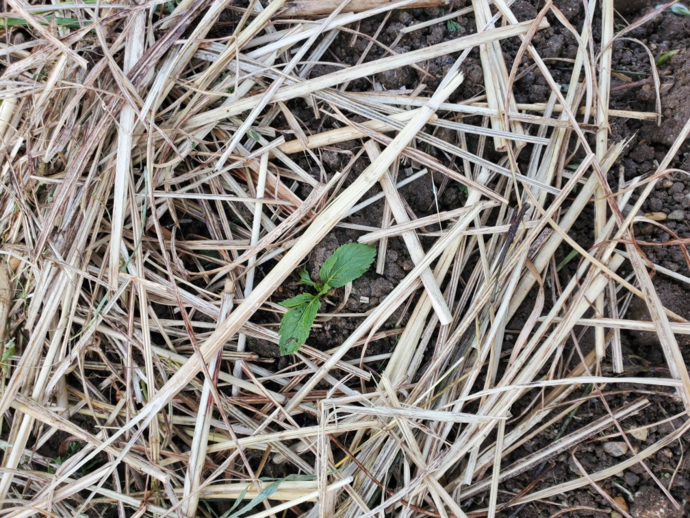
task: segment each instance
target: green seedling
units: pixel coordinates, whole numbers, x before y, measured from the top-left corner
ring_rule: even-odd
[[[579,253],[578,251],[574,249],[557,265],[557,269],[558,273],[563,268],[576,257],[580,254]]]
[[[455,32],[461,29],[462,27],[460,23],[455,20],[451,19],[446,22],[448,32]]]
[[[670,12],[679,16],[690,17],[690,9],[684,5],[682,4],[675,4],[668,9]],[[659,7],[661,6],[657,6],[657,8]]]
[[[341,287],[363,275],[371,265],[375,257],[376,249],[372,246],[355,243],[351,243],[339,247],[322,265],[319,273],[320,282],[313,282],[305,269],[300,270],[300,280],[298,284],[307,285],[316,290],[316,294],[304,293],[284,301],[280,304],[288,309],[281,321],[279,332],[279,346],[281,355],[287,355],[295,353],[307,340],[317,314],[321,307],[320,299],[332,289]]]
[[[658,66],[662,65],[666,62],[672,57],[679,53],[680,51],[679,49],[676,49],[669,51],[662,54],[657,58],[656,63]]]
[[[15,354],[15,342],[13,337],[5,346],[4,351],[0,360],[0,365],[5,376],[7,376],[9,371],[10,362],[9,361],[11,357]]]
[[[59,456],[49,462],[47,468],[47,473],[51,474],[55,474],[56,470],[61,466],[61,464],[65,461]]]

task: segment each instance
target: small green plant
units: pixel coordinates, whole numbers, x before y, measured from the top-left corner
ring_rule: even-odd
[[[4,350],[2,354],[2,358],[0,360],[0,365],[4,374],[8,375],[10,363],[9,362],[10,358],[15,354],[15,342],[13,337],[7,344],[5,344]]]
[[[455,20],[451,19],[446,22],[448,32],[454,32],[459,31],[462,27],[460,23]]]
[[[557,273],[576,257],[580,254],[579,253],[578,250],[573,249],[557,266]]]
[[[662,54],[657,58],[656,63],[658,66],[662,65],[666,62],[672,57],[679,53],[680,51],[679,49],[676,49],[669,51]]]
[[[681,16],[690,17],[690,9],[684,5],[682,4],[676,4],[668,8],[670,12],[679,16]],[[657,6],[657,8],[659,7],[661,6]]]
[[[64,461],[60,456],[59,456],[54,459],[50,461],[47,467],[47,473],[51,474],[55,474],[57,470]]]
[[[301,270],[299,284],[310,286],[316,290],[316,294],[304,293],[284,301],[280,304],[288,309],[281,321],[279,332],[279,346],[281,355],[287,355],[295,353],[308,339],[314,320],[321,306],[320,299],[332,289],[341,287],[363,275],[373,262],[376,251],[372,246],[355,243],[351,243],[339,247],[322,265],[319,274],[321,282],[313,282],[305,268]]]

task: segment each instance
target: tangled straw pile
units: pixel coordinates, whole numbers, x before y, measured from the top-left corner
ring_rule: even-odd
[[[329,47],[343,30],[356,35],[361,21],[404,7],[434,5],[435,1],[253,2],[241,6],[222,0],[114,4],[98,3],[30,5],[23,0],[7,0],[0,117],[2,161],[0,305],[2,356],[2,513],[15,517],[35,515],[261,516],[465,516],[469,507],[487,514],[598,482],[644,460],[688,430],[690,421],[662,440],[598,473],[584,473],[563,485],[499,501],[498,484],[569,449],[645,408],[646,399],[621,407],[508,467],[501,459],[583,402],[564,403],[585,384],[630,383],[670,386],[690,410],[690,381],[673,333],[690,332],[687,322],[662,307],[631,231],[638,210],[690,131],[688,124],[653,177],[612,185],[604,180],[626,144],[608,142],[608,122],[613,116],[656,120],[658,114],[609,110],[614,0],[603,0],[601,42],[592,43],[594,2],[580,32],[549,2],[534,20],[518,23],[507,0],[472,0],[472,6],[404,30],[411,31],[471,13],[481,30],[404,54],[387,48],[384,57],[345,68],[330,60]],[[342,224],[362,231],[360,241],[377,245],[383,271],[388,241],[401,236],[415,266],[382,302],[365,315],[327,314],[316,319],[357,318],[358,326],[345,341],[323,351],[305,345],[284,367],[246,347],[248,340],[278,343],[279,289],[325,236]],[[657,329],[671,373],[670,378],[602,378],[602,366],[623,373],[620,329]],[[422,219],[410,213],[394,179],[401,162],[410,171],[409,182],[430,174],[467,189],[466,204]],[[435,90],[349,92],[350,81],[449,55],[455,59]],[[578,36],[578,51],[569,85],[558,85],[530,41],[548,23],[547,14]],[[542,73],[553,93],[545,105],[519,105],[510,92],[524,66]],[[486,95],[473,99],[450,101],[463,79],[463,60],[479,48]],[[377,229],[347,223],[379,185],[383,194],[385,219]],[[563,242],[581,254],[576,276],[560,287],[553,256]],[[328,175],[320,163],[321,152],[347,140],[355,142],[344,170]],[[336,121],[336,129],[315,132],[289,108],[298,97],[312,107],[314,117]],[[595,327],[595,348],[571,364],[565,355],[582,326]],[[533,310],[511,349],[503,339],[509,320],[527,299]],[[592,226],[597,245],[587,251],[567,234],[578,219]],[[653,323],[623,319],[630,297],[645,297]],[[368,357],[366,345],[393,335],[399,339],[389,354]],[[230,11],[229,37],[211,39],[209,32]],[[511,38],[522,42],[517,57],[507,58],[500,43]],[[521,415],[510,415],[519,398],[535,398],[539,399]],[[458,133],[458,146],[435,136],[440,127]],[[316,63],[336,64],[336,72],[316,75]],[[319,175],[300,167],[298,156],[308,156]],[[405,327],[396,331],[388,320],[397,309]],[[271,466],[281,466],[286,478],[265,478]],[[580,215],[588,203],[595,204],[595,220]],[[626,217],[622,211],[635,191],[639,196]],[[501,153],[499,162],[486,159],[491,147]],[[359,160],[369,164],[360,175],[353,172]]]

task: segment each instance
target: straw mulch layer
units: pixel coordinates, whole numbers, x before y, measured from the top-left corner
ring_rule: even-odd
[[[638,2],[615,2],[475,0],[442,5],[437,0],[242,2],[199,0],[151,3],[60,3],[40,5],[6,0],[0,103],[0,255],[1,435],[0,512],[9,516],[410,517],[490,516],[683,516],[689,485],[690,379],[686,365],[690,313],[683,287],[690,282],[685,210],[690,208],[684,144],[690,132],[688,24],[680,14]],[[307,343],[292,355],[281,357],[278,346],[282,301],[306,290],[298,283],[303,266],[315,281],[321,265],[337,247],[350,241],[375,245],[378,257],[366,275],[326,295]]]

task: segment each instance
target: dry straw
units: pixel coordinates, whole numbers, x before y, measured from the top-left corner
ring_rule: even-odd
[[[634,242],[633,225],[644,202],[690,132],[689,121],[653,177],[611,182],[628,142],[612,142],[609,127],[614,117],[656,121],[661,114],[611,109],[614,44],[627,44],[621,34],[661,13],[660,8],[617,34],[613,0],[590,1],[579,30],[549,1],[534,20],[519,22],[506,0],[476,0],[459,12],[437,0],[315,2],[253,1],[245,8],[224,0],[184,0],[178,3],[29,5],[23,0],[7,1],[0,107],[0,253],[0,408],[3,450],[0,495],[7,516],[92,516],[252,516],[357,517],[385,515],[449,517],[476,511],[490,515],[587,485],[600,492],[608,479],[638,463],[658,482],[647,459],[688,431],[687,415],[673,432],[603,470],[509,499],[501,485],[604,433],[626,436],[627,419],[649,406],[646,399],[611,409],[600,389],[620,383],[646,387],[690,407],[690,379],[675,335],[690,334],[690,324],[664,307],[653,285],[650,265]],[[378,246],[376,270],[323,305],[309,340],[295,356],[276,357],[281,301],[295,292],[296,272],[329,235]],[[627,372],[621,330],[657,332],[670,376],[650,378]],[[565,94],[531,40],[549,21],[571,34],[578,54],[556,66],[573,72]],[[578,420],[562,436],[524,458],[514,457],[519,448],[569,419],[589,398],[600,398],[608,411],[585,424]],[[441,6],[447,11],[402,29],[391,46],[378,41],[396,9]],[[518,104],[513,91],[526,69],[543,76],[552,93],[546,103]],[[414,89],[383,90],[380,76],[407,67],[422,79]],[[399,44],[428,28],[445,30],[443,42],[403,53]],[[395,281],[389,294],[370,304],[357,291],[378,274]],[[468,58],[481,62],[484,92],[467,99],[463,85]],[[652,321],[635,320],[626,312],[631,296],[644,299]],[[410,192],[430,188],[434,198],[429,208],[411,205]],[[571,265],[559,272],[555,256],[561,246],[578,252]],[[357,48],[360,39],[366,42],[349,67],[339,62],[337,48]],[[392,278],[392,249],[410,265],[404,275]],[[596,246],[583,249],[573,230],[588,227]],[[594,346],[588,351],[576,337],[594,327]],[[438,78],[429,73],[431,63],[447,64]],[[688,282],[683,276],[658,266],[657,273]],[[593,221],[584,208],[595,206]]]

